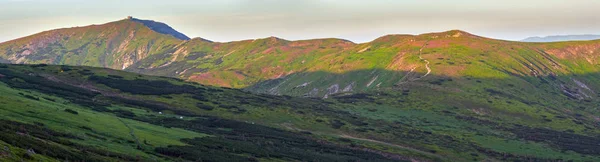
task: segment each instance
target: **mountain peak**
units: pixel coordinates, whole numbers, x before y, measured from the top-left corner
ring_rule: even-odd
[[[449,37],[457,38],[465,36],[477,36],[472,34],[471,33],[460,30],[455,30],[457,29],[453,30],[452,30],[440,32],[436,32],[421,34],[418,36],[426,36],[438,38]]]
[[[154,31],[159,33],[164,34],[170,35],[178,39],[183,40],[190,40],[190,38],[184,34],[177,31],[168,25],[164,23],[151,20],[144,20],[135,18],[131,16],[128,16],[127,19],[128,20],[141,23],[149,28]]]

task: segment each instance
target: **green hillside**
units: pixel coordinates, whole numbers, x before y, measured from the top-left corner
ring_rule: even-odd
[[[288,160],[365,161],[391,161],[414,160],[426,161],[535,160],[556,160],[597,161],[600,156],[598,144],[598,114],[594,107],[598,103],[594,100],[577,100],[561,95],[555,95],[542,101],[534,95],[526,98],[518,94],[528,90],[526,86],[508,84],[504,87],[484,87],[493,83],[512,83],[511,79],[473,78],[471,84],[480,84],[470,89],[453,89],[442,86],[448,84],[462,84],[455,81],[440,81],[442,85],[414,82],[406,83],[397,91],[376,91],[346,95],[331,95],[327,100],[281,96],[258,95],[234,89],[210,87],[170,78],[146,76],[114,70],[85,67],[34,65],[1,65],[0,70],[0,104],[2,131],[0,135],[0,144],[6,148],[1,154],[4,159],[89,161],[98,160],[186,160],[210,159],[216,161],[247,161],[252,160],[267,161]]]
[[[260,39],[229,42],[214,42],[199,38],[188,40],[180,40],[170,35],[157,32],[137,21],[127,19],[101,25],[54,30],[0,44],[0,57],[4,62],[34,64],[39,63],[104,67],[151,75],[174,77],[207,85],[237,88],[245,88],[257,92],[298,96],[325,97],[334,93],[347,92],[360,92],[383,88],[390,88],[408,81],[417,80],[429,82],[438,79],[430,76],[420,80],[416,73],[456,78],[467,77],[485,78],[541,77],[597,73],[599,69],[597,56],[600,51],[600,41],[559,42],[555,43],[528,43],[497,40],[480,37],[458,30],[418,35],[388,35],[366,43],[359,44],[339,39],[323,39],[290,41],[274,37]],[[362,70],[365,74],[354,73]]]
[[[156,32],[135,19],[126,19],[106,24],[51,30],[0,44],[0,57],[13,63],[24,64],[37,64],[41,63],[52,64],[79,65],[101,67],[106,67],[116,69],[124,69],[136,62],[149,56],[157,54],[167,54],[168,50],[174,47],[181,41],[173,36]]]

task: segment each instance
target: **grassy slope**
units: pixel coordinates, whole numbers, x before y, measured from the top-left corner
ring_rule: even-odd
[[[428,161],[461,161],[533,159],[542,160],[556,159],[598,161],[599,155],[597,146],[590,142],[597,141],[599,131],[596,119],[598,115],[593,109],[594,102],[587,103],[557,95],[552,101],[536,103],[533,99],[522,100],[503,94],[521,87],[499,88],[494,91],[483,91],[479,88],[456,90],[443,87],[447,84],[465,84],[454,81],[444,81],[441,85],[417,82],[404,83],[398,91],[378,91],[348,95],[333,95],[326,100],[250,94],[239,90],[208,87],[167,78],[144,76],[126,72],[84,67],[10,65],[0,67],[0,82],[2,119],[31,124],[61,132],[68,132],[67,140],[78,145],[74,146],[59,141],[59,146],[68,148],[85,146],[153,159],[167,159],[178,157],[189,160],[200,158],[218,159],[225,157],[240,159],[277,160],[344,159],[416,159]],[[478,78],[472,80],[473,84],[485,85],[495,82],[512,82],[508,80]],[[563,108],[569,104],[579,105],[584,108]],[[78,114],[68,113],[66,109],[75,110]],[[97,153],[91,153],[102,158],[110,158]],[[133,137],[125,124],[133,129]],[[54,155],[45,158],[63,159]],[[23,156],[18,150],[11,154]],[[322,152],[323,149],[336,151]],[[82,154],[72,150],[75,155]]]
[[[336,39],[327,39],[296,41],[289,41],[276,38],[270,38],[222,43],[214,43],[199,39],[188,41],[179,46],[175,55],[156,55],[143,60],[126,70],[155,75],[176,77],[205,84],[238,88],[248,88],[253,91],[300,96],[307,94],[316,89],[315,97],[324,97],[329,90],[339,86],[338,92],[351,85],[352,92],[392,87],[396,84],[417,78],[416,73],[427,73],[426,60],[430,62],[429,66],[433,75],[453,77],[498,78],[593,74],[599,72],[597,55],[600,51],[600,44],[596,41],[552,43],[530,43],[512,42],[483,38],[460,31],[448,31],[448,32],[417,35],[391,35],[382,37],[368,43],[358,44]],[[364,71],[369,73],[359,74],[355,71]],[[305,90],[297,90],[298,86],[304,87]],[[386,73],[391,70],[396,73]]]
[[[292,107],[284,106],[280,108],[268,106],[269,102],[282,102],[283,98],[270,96],[262,97],[235,90],[207,87],[166,78],[150,77],[129,73],[104,69],[84,68],[73,68],[57,66],[45,66],[31,67],[27,66],[1,65],[0,70],[0,89],[2,93],[0,107],[2,123],[10,126],[15,124],[7,121],[15,121],[31,125],[2,130],[0,134],[1,145],[10,148],[6,153],[7,157],[36,161],[48,158],[58,160],[91,160],[91,158],[110,160],[144,159],[149,160],[174,160],[181,156],[181,160],[193,160],[204,158],[220,161],[257,159],[261,160],[308,160],[312,158],[345,160],[371,159],[390,160],[379,154],[360,150],[359,146],[351,147],[323,141],[319,142],[309,135],[300,136],[296,133],[260,126],[253,123],[276,126],[277,121],[294,119],[285,113]],[[147,89],[136,87],[145,85],[129,83],[143,80],[152,83],[169,84],[180,89],[173,91],[158,89]],[[40,136],[36,136],[38,127],[50,129],[42,133],[63,132],[69,133],[63,137],[53,136],[58,139],[44,139]],[[43,141],[50,144],[41,146],[29,146],[30,142],[24,140]],[[274,145],[261,148],[271,152],[257,152],[254,146],[269,143]],[[231,104],[235,97],[249,100],[247,104]],[[49,150],[54,147],[63,148],[63,155],[58,155]],[[107,85],[123,88],[134,87],[130,89],[121,89],[120,91],[132,91],[132,93],[116,93],[120,89],[112,89]],[[80,148],[104,150],[110,153],[99,151],[79,152]],[[33,149],[37,154],[24,154],[22,150]],[[12,137],[15,132],[26,134],[22,136]],[[268,120],[258,120],[264,115],[270,116]],[[326,124],[320,124],[324,129],[329,130]],[[314,101],[309,104],[323,104],[318,101]],[[21,140],[10,140],[14,138],[26,138]],[[290,149],[310,150],[304,152]],[[228,118],[242,121],[228,121]],[[86,154],[90,157],[77,157]],[[188,150],[196,150],[187,154]],[[265,100],[260,102],[253,100]],[[108,85],[95,83],[100,82]]]
[[[55,64],[80,65],[102,67],[107,67],[117,69],[123,69],[137,61],[149,56],[156,54],[165,54],[176,45],[182,41],[172,36],[158,33],[145,26],[141,23],[130,20],[121,20],[115,22],[99,25],[51,30],[0,44],[0,54],[4,59],[9,60],[13,63],[20,63],[33,64],[38,63]]]
[[[402,82],[416,78],[415,73],[427,73],[425,60],[430,62],[431,74],[454,77],[496,78],[586,74],[599,72],[597,55],[600,51],[599,41],[560,42],[554,43],[527,43],[496,40],[480,37],[458,30],[418,35],[388,35],[366,43],[358,44],[338,39],[322,39],[295,41],[289,41],[273,37],[261,39],[220,43],[208,41],[200,38],[184,41],[155,32],[140,23],[129,20],[122,20],[101,25],[54,30],[7,42],[0,44],[0,55],[2,59],[17,63],[37,63],[79,65],[114,68],[151,75],[175,77],[208,85],[238,88],[247,88],[252,91],[299,96],[310,94],[314,97],[324,97],[332,88],[342,90],[348,86],[354,92],[382,88],[388,88]],[[269,83],[271,79],[287,80],[282,83]],[[357,74],[352,72],[370,70],[369,74]],[[299,90],[294,88],[305,84],[305,90]],[[332,78],[338,74],[348,74],[340,78]],[[390,75],[381,70],[398,72]]]

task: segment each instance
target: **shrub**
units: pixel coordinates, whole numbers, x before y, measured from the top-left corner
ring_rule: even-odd
[[[69,113],[77,115],[79,113],[77,111],[70,109],[65,109],[64,111]]]
[[[201,109],[208,110],[212,110],[215,108],[209,105],[206,105],[202,103],[197,103],[196,106]]]

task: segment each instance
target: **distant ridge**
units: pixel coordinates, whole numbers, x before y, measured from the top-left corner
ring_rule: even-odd
[[[183,40],[190,40],[190,38],[184,34],[177,31],[171,27],[164,23],[158,22],[151,20],[143,20],[135,18],[129,17],[127,18],[129,19],[138,22],[139,22],[150,28],[150,29],[162,34],[165,34],[173,36],[176,38]]]
[[[570,41],[578,41],[593,40],[600,39],[600,35],[593,35],[588,34],[584,35],[558,35],[554,36],[538,37],[531,37],[521,40],[523,42],[551,42]]]
[[[237,88],[246,88],[255,92],[296,96],[327,97],[336,93],[393,87],[397,84],[415,80],[431,75],[459,77],[465,76],[502,77],[518,75],[529,76],[539,76],[544,74],[572,74],[575,68],[560,62],[578,62],[578,66],[589,66],[586,72],[600,72],[600,68],[595,69],[600,61],[596,56],[600,55],[600,41],[578,42],[566,42],[560,46],[549,43],[525,43],[501,40],[483,37],[459,30],[427,33],[415,35],[403,34],[386,35],[364,43],[354,43],[343,39],[329,38],[302,40],[289,40],[273,37],[226,42],[214,42],[201,38],[191,39],[163,23],[128,17],[120,20],[99,25],[51,30],[0,44],[0,62],[7,62],[17,64],[50,64],[103,67],[159,76],[174,77],[207,85]],[[528,63],[542,57],[548,60]],[[402,75],[393,75],[384,71],[395,72]],[[404,78],[404,73],[412,74]]]

